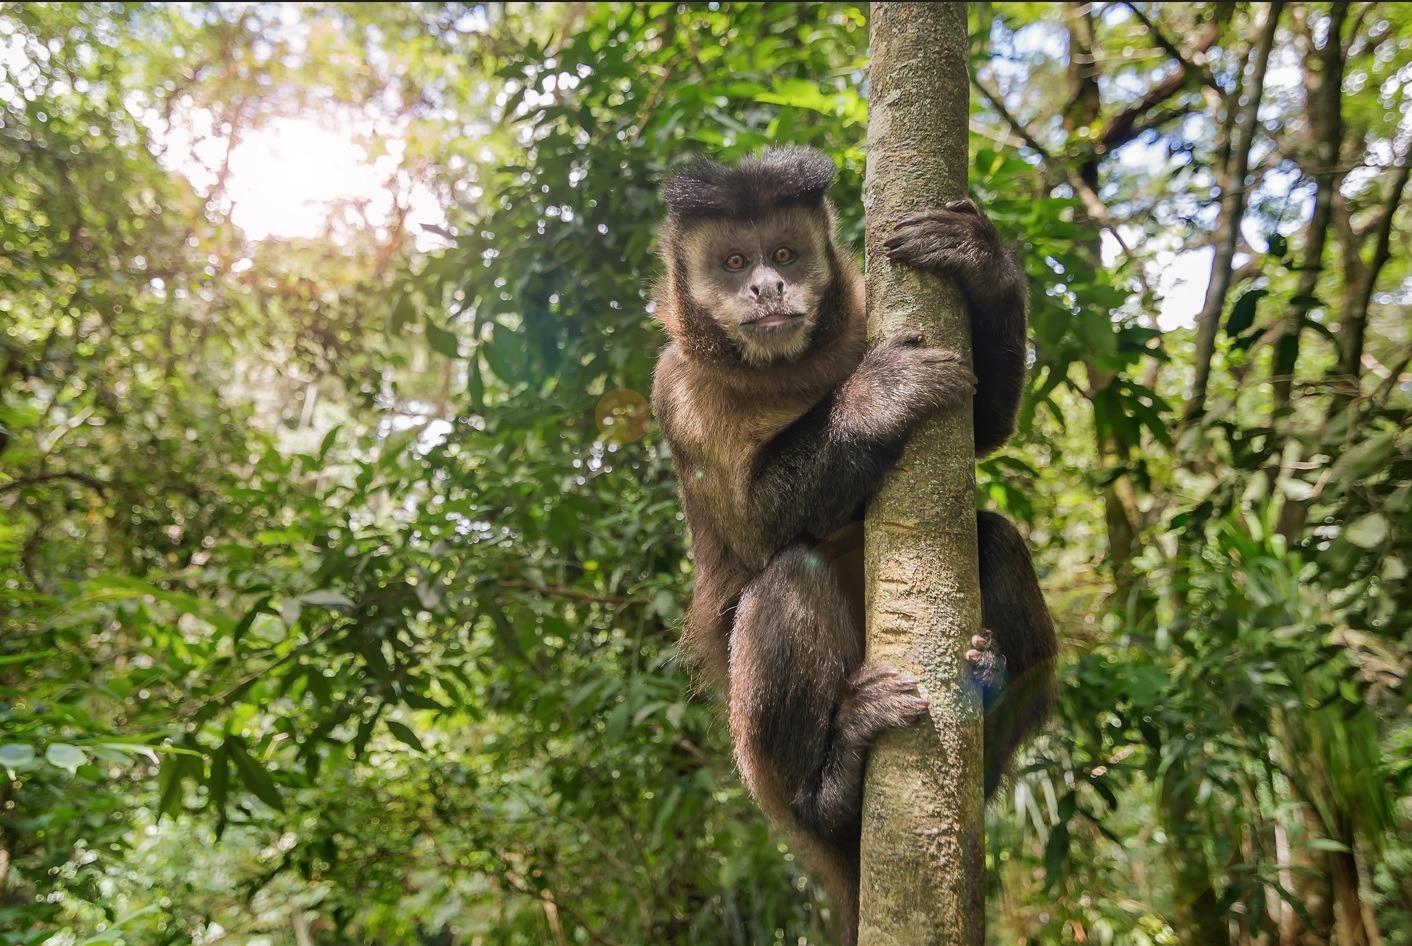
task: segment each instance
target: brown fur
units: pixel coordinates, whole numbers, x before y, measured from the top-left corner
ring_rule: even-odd
[[[866,349],[862,276],[833,241],[833,211],[822,195],[833,166],[816,153],[789,151],[747,161],[735,169],[700,162],[664,187],[670,211],[660,239],[666,273],[657,288],[657,315],[670,337],[654,374],[653,409],[671,447],[693,545],[696,582],[681,641],[699,681],[724,694],[741,779],[765,812],[785,828],[829,892],[844,944],[856,937],[857,852],[863,770],[868,745],[884,730],[908,724],[926,709],[915,679],[863,661],[861,510],[912,429],[933,412],[975,402],[978,451],[994,449],[1012,430],[1024,367],[1024,282],[1012,258],[1002,252],[988,221],[971,205],[954,204],[903,223],[887,251],[897,261],[947,270],[958,279],[971,309],[978,380],[958,353],[922,347],[919,333],[905,333]],[[985,618],[1001,653],[986,654],[984,688],[999,692],[1007,660],[1021,685],[1005,691],[1006,721],[987,724],[988,776],[1000,774],[1014,748],[1037,725],[1052,698],[1053,633],[1026,550],[1007,521],[988,513],[978,523]],[[748,336],[757,276],[747,284],[714,268],[741,247],[785,298],[818,300],[780,335]],[[767,268],[765,233],[791,233],[791,245],[810,248],[798,267]],[[787,338],[771,357],[770,338]]]

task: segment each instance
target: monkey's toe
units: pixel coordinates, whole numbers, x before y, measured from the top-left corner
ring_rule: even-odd
[[[968,198],[963,198],[948,202],[944,206],[945,210],[961,213],[979,214],[979,210],[973,201]]]
[[[895,348],[911,348],[921,346],[924,340],[923,332],[918,329],[904,329],[890,336],[881,343],[882,345]]]
[[[971,648],[965,651],[965,657],[970,665],[971,682],[978,688],[984,708],[989,710],[1001,696],[1008,681],[1008,668],[1006,659],[995,645],[993,637],[988,631],[970,638]]]
[[[839,730],[864,746],[887,730],[907,726],[926,713],[930,705],[929,700],[920,693],[920,680],[913,674],[901,672],[884,664],[869,664],[857,671],[850,680],[850,694],[840,707],[838,718]]]

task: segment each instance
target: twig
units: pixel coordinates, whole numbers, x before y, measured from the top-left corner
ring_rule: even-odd
[[[309,651],[335,628],[336,624],[331,622],[314,633],[303,643],[297,646],[287,653],[256,670],[247,673],[222,692],[206,699],[192,709],[182,711],[177,715],[184,719],[192,717],[213,705],[223,703],[232,698],[243,689],[251,685],[263,676],[276,668]]]
[[[1185,53],[1170,40],[1155,21],[1150,18],[1134,3],[1125,1],[1123,5],[1127,7],[1137,21],[1143,25],[1156,43],[1174,59],[1182,70],[1196,72],[1203,83],[1224,94],[1223,90],[1216,81],[1204,61],[1198,61],[1192,56],[1204,56],[1205,51],[1214,39],[1202,46],[1200,40],[1192,55]]]
[[[682,57],[678,55],[667,63],[663,74],[648,96],[641,110],[629,143],[635,146],[640,139],[659,99]]]
[[[108,484],[89,475],[70,471],[61,471],[34,475],[34,476],[17,478],[0,486],[0,494],[25,488],[25,487],[55,480],[71,480],[87,486],[101,495],[106,496]]]
[[[592,939],[606,946],[623,946],[620,942],[597,930],[586,922],[582,915],[568,905],[555,900],[555,905],[558,911],[566,915]],[[542,900],[543,892],[536,890],[527,883],[517,878],[508,871],[497,876],[512,889],[523,895]]]
[[[972,77],[972,84],[992,106],[1011,129],[1035,152],[1050,171],[1063,179],[1078,197],[1089,217],[1110,233],[1126,257],[1134,263],[1134,272],[1144,291],[1148,293],[1152,290],[1141,265],[1119,231],[1118,225],[1097,193],[1065,164],[1049,152],[1017,117],[1011,113],[997,94],[992,91],[977,77]]]
[[[546,586],[523,580],[506,580],[496,581],[497,587],[508,590],[520,590],[531,591],[546,596],[560,597],[588,603],[615,605],[629,604],[637,600],[630,596],[603,595],[563,586]]]

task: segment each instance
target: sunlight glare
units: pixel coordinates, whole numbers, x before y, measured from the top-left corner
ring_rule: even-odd
[[[435,196],[421,182],[411,182],[397,170],[406,143],[399,136],[384,139],[384,153],[372,159],[359,141],[365,128],[339,126],[304,118],[281,117],[246,132],[230,153],[230,168],[222,204],[230,210],[232,221],[253,241],[275,238],[315,238],[325,233],[330,212],[342,204],[349,220],[359,223],[363,220],[352,208],[361,203],[367,222],[382,231],[392,218],[394,187],[412,206],[405,223],[421,244],[424,224],[444,226],[445,220]],[[172,136],[171,161],[199,190],[208,191],[215,183],[227,149],[224,136],[212,133],[210,114],[194,115],[188,135]]]

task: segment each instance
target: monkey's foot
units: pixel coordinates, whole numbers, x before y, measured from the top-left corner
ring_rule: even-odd
[[[946,271],[966,282],[983,281],[1003,252],[996,229],[970,200],[951,201],[944,206],[907,217],[898,223],[893,233],[885,242],[885,251],[891,260],[920,268]]]
[[[971,648],[965,652],[965,656],[970,665],[971,679],[980,691],[984,708],[989,711],[1001,696],[1008,680],[1007,663],[1004,656],[995,645],[993,634],[985,630],[981,635],[971,637]]]
[[[837,722],[840,734],[863,745],[869,744],[879,735],[888,730],[907,726],[926,713],[930,702],[919,692],[920,682],[914,675],[906,674],[884,664],[868,664],[858,670],[849,681],[849,694],[840,706]]]

